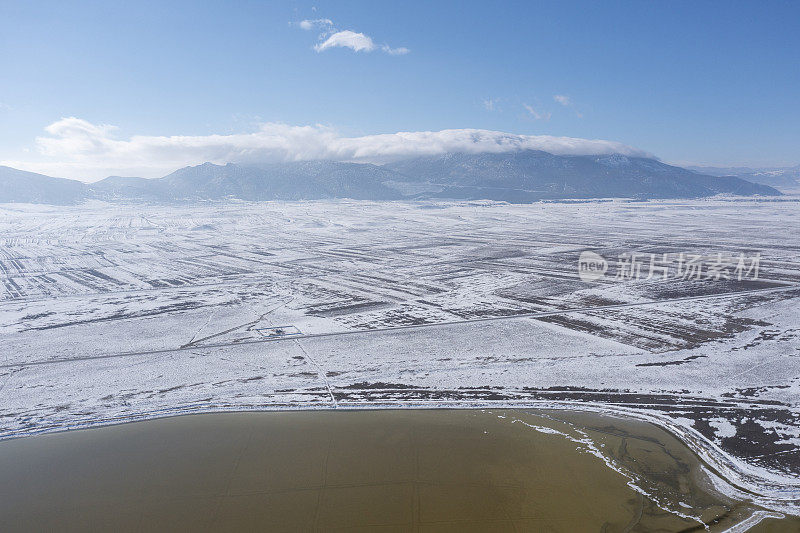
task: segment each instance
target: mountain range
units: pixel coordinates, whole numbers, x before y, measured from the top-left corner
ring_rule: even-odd
[[[800,164],[792,167],[774,167],[760,168],[738,167],[687,167],[691,170],[703,174],[715,176],[733,176],[753,182],[768,185],[773,187],[789,189],[796,189],[800,188]]]
[[[410,158],[383,165],[328,161],[309,161],[276,163],[254,166],[204,164],[182,168],[164,177],[154,179],[114,176],[89,184],[74,180],[46,176],[0,166],[0,202],[19,202],[57,204],[72,204],[91,199],[110,201],[157,203],[188,202],[231,198],[245,200],[287,200],[345,198],[369,200],[480,199],[525,203],[539,200],[616,197],[637,198],[697,198],[720,194],[743,195],[781,195],[771,186],[728,175],[716,176],[665,164],[657,160],[619,155],[565,156],[534,150],[501,153],[451,153]]]

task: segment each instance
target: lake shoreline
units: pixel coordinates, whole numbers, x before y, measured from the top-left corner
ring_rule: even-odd
[[[614,529],[637,523],[645,528],[681,530],[697,525],[716,529],[757,525],[763,520],[785,517],[720,489],[720,483],[693,452],[675,436],[648,422],[593,412],[562,409],[489,409],[357,409],[211,413],[159,418],[82,430],[58,432],[0,443],[0,472],[17,487],[7,494],[6,511],[23,524],[55,502],[61,502],[49,516],[56,520],[117,520],[117,513],[155,514],[167,519],[212,496],[238,520],[245,511],[227,509],[239,501],[299,490],[340,495],[363,486],[362,496],[339,502],[348,510],[343,516],[330,509],[327,520],[351,520],[344,515],[360,512],[359,501],[379,487],[407,494],[412,488],[426,510],[420,517],[417,503],[414,524],[424,523],[439,511],[450,520],[487,520],[498,526],[522,520],[583,520],[580,528],[607,523]],[[296,492],[281,519],[302,520],[310,504]],[[451,514],[461,498],[495,502],[476,514]],[[165,508],[153,496],[171,486],[164,498],[182,497],[175,509]],[[377,516],[398,516],[391,498],[372,504],[386,506]],[[94,498],[103,499],[112,511],[95,509]],[[309,464],[323,469],[308,482]],[[308,481],[296,487],[297,476]],[[585,495],[576,500],[576,490]],[[451,465],[439,472],[442,463]]]
[[[284,405],[246,406],[241,405],[225,406],[190,405],[158,410],[125,417],[80,421],[68,426],[62,425],[0,435],[0,442],[35,436],[100,428],[175,417],[229,413],[254,413],[320,411],[450,410],[496,410],[505,409],[560,410],[590,413],[611,417],[647,422],[667,432],[679,440],[697,456],[715,483],[715,489],[733,499],[750,499],[757,505],[769,511],[791,515],[800,516],[800,480],[788,478],[745,463],[731,456],[691,427],[676,422],[673,418],[657,414],[651,410],[596,403],[544,401],[540,402],[477,401],[469,402],[460,401],[448,402],[444,401],[422,402],[339,402],[335,408],[329,405],[289,404]]]

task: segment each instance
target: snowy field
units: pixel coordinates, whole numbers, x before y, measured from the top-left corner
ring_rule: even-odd
[[[800,204],[795,196],[771,201],[729,198],[697,201],[605,201],[511,205],[484,203],[272,202],[160,207],[95,204],[64,208],[0,204],[0,438],[186,412],[294,408],[557,406],[621,413],[657,422],[683,437],[718,472],[739,487],[771,499],[773,508],[798,509],[800,491]],[[757,278],[686,279],[679,276],[614,279],[614,268],[598,281],[581,281],[577,258],[587,249],[613,260],[631,252],[646,257],[734,254],[760,258]]]

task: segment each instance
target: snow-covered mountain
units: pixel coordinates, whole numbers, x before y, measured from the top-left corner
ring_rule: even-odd
[[[182,168],[162,178],[152,179],[114,176],[89,184],[0,167],[0,202],[24,202],[62,204],[76,203],[86,199],[164,203],[232,198],[244,200],[286,200],[344,198],[374,200],[424,199],[483,199],[523,203],[545,199],[618,197],[651,198],[691,198],[723,194],[746,195],[780,195],[776,189],[735,177],[705,175],[662,163],[654,159],[615,155],[556,155],[536,150],[522,150],[517,152],[472,154],[452,153],[412,158],[381,165],[328,161],[311,161],[276,163],[258,166],[220,165],[209,163]]]
[[[384,200],[400,199],[403,195],[383,183],[396,177],[393,172],[374,165],[323,161],[307,161],[270,164],[258,168],[238,166],[233,164],[217,165],[210,163],[182,168],[162,178],[146,180],[141,178],[108,178],[89,186],[93,197],[109,200],[118,199],[157,200],[165,202],[187,200],[216,200],[226,198],[235,198],[245,200],[284,200],[342,198]]]
[[[540,151],[529,150],[502,154],[448,154],[415,158],[386,165],[413,181],[440,185],[442,190],[432,195],[442,197],[473,198],[486,198],[516,202],[524,202],[542,199],[614,197],[666,198],[685,198],[710,196],[723,193],[741,195],[773,195],[778,193],[775,189],[737,178],[702,175],[648,158],[629,157],[624,155],[560,156]]]
[[[781,189],[795,189],[800,188],[800,164],[792,167],[774,167],[760,168],[738,167],[708,167],[692,166],[687,168],[698,173],[716,176],[735,176],[753,182],[767,185]]]
[[[36,173],[19,170],[4,166],[0,166],[0,202],[40,203],[58,205],[71,204],[83,200],[86,196],[86,186],[82,182],[60,178],[55,178]]]

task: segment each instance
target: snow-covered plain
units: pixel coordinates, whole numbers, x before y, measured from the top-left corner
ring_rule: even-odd
[[[731,198],[691,201],[604,201],[510,205],[481,202],[389,203],[351,201],[228,203],[162,207],[95,203],[63,208],[7,204],[0,209],[0,438],[186,412],[294,408],[552,406],[598,410],[652,420],[681,435],[719,474],[769,508],[797,511],[800,492],[800,202],[792,196],[773,201]],[[585,282],[578,279],[578,255],[586,249],[612,259],[623,253],[761,253],[759,279],[742,281],[661,279]]]

